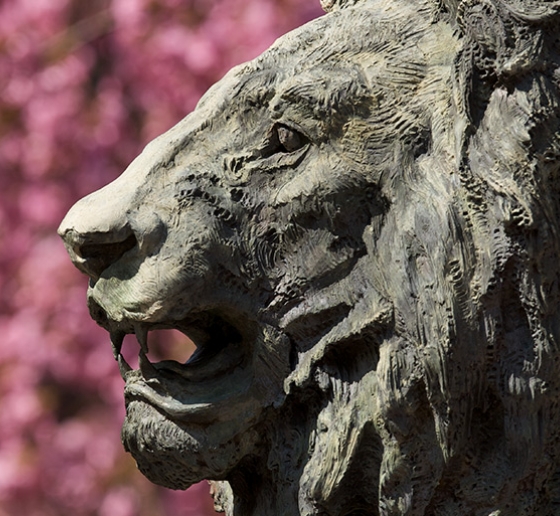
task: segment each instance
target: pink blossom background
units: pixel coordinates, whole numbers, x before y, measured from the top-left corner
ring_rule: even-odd
[[[322,13],[316,0],[0,0],[0,516],[201,516],[213,513],[207,483],[201,483],[186,492],[175,492],[152,485],[137,472],[134,461],[121,449],[120,428],[124,413],[121,380],[109,346],[107,334],[90,320],[85,303],[86,278],[73,268],[55,231],[66,210],[79,198],[114,179],[148,142],[191,111],[201,94],[230,67],[258,55],[281,34]]]

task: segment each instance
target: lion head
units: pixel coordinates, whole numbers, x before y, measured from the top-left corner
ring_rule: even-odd
[[[560,499],[559,435],[560,329],[558,320],[560,229],[558,224],[559,116],[558,2],[365,0],[323,2],[332,12],[283,37],[256,60],[233,69],[205,95],[193,113],[150,144],[117,180],[75,204],[59,228],[75,265],[91,277],[87,298],[93,318],[109,331],[124,379],[127,414],[122,433],[124,444],[149,480],[180,490],[202,479],[218,480],[216,498],[230,514],[413,515],[552,514]],[[176,328],[193,339],[198,349],[186,364],[170,361],[151,364],[146,355],[150,330]],[[140,369],[131,371],[120,353],[123,336],[134,332],[139,343]]]

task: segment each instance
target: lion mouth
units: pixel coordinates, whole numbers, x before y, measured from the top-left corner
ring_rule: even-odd
[[[127,404],[135,400],[145,401],[175,417],[180,418],[202,412],[212,406],[231,399],[244,390],[243,372],[248,362],[250,348],[250,336],[216,312],[207,312],[191,316],[177,323],[150,325],[139,323],[133,325],[134,331],[139,347],[139,369],[133,369],[126,361],[121,351],[126,333],[119,330],[110,332],[113,351],[115,358],[118,362],[121,375],[126,382],[125,397]],[[180,331],[191,339],[196,346],[196,352],[184,363],[174,360],[164,360],[154,363],[148,358],[149,348],[149,332],[156,329],[175,329]]]

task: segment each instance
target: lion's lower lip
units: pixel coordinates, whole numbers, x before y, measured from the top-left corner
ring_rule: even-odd
[[[177,418],[181,418],[198,414],[206,411],[214,404],[210,402],[202,403],[192,403],[185,405],[170,397],[166,397],[159,394],[154,390],[150,388],[147,385],[136,382],[126,388],[125,394],[128,402],[136,397],[145,400],[163,409],[169,414]]]
[[[243,398],[249,386],[248,378],[244,371],[239,368],[228,375],[227,379],[215,378],[206,382],[195,382],[184,384],[180,387],[162,384],[158,379],[146,379],[137,371],[130,372],[125,389],[125,400],[127,405],[133,401],[140,401],[151,405],[164,412],[173,419],[195,421],[199,423],[209,422],[221,418],[229,412],[230,408]]]

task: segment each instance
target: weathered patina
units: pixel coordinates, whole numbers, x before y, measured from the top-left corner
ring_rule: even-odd
[[[560,513],[560,291],[559,142],[560,102],[560,2],[528,0],[324,0],[328,14],[283,37],[256,60],[235,68],[206,94],[193,113],[148,146],[119,179],[75,204],[59,228],[74,263],[91,278],[87,299],[93,318],[109,331],[124,379],[127,414],[122,433],[124,444],[149,480],[180,490],[202,479],[213,479],[216,503],[230,515],[324,515],[551,516]],[[193,339],[199,349],[187,364],[170,361],[151,364],[146,356],[149,331],[158,328],[177,328]],[[133,333],[139,342],[140,370],[130,370],[120,353],[123,335]]]

